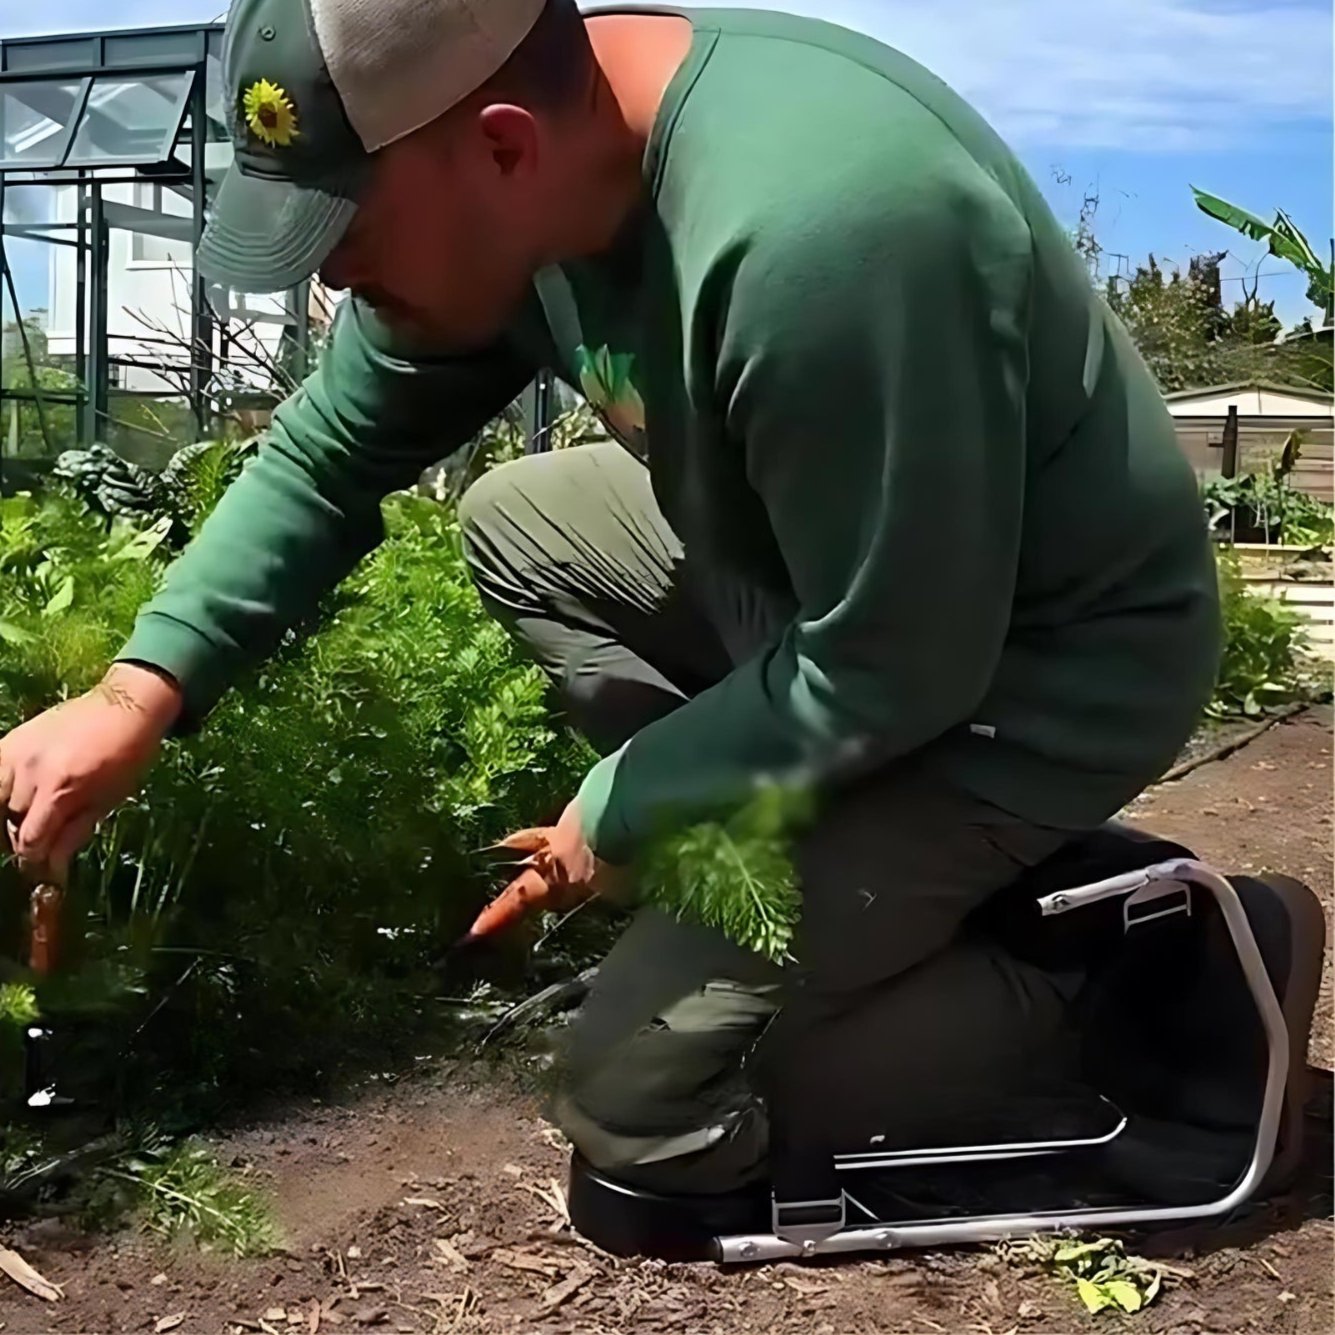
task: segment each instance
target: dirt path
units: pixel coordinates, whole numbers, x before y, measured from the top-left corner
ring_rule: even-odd
[[[66,1300],[45,1306],[11,1288],[0,1291],[0,1321],[5,1332],[331,1332],[374,1331],[612,1335],[630,1331],[701,1335],[765,1332],[769,1335],[1011,1335],[1051,1335],[1119,1325],[1118,1317],[1088,1318],[1070,1289],[1008,1268],[987,1252],[972,1251],[822,1267],[776,1266],[741,1272],[611,1261],[552,1228],[558,1227],[564,1156],[531,1100],[491,1071],[445,1063],[392,1087],[371,1087],[342,1107],[311,1106],[222,1143],[224,1158],[268,1188],[286,1234],[286,1252],[261,1261],[237,1262],[177,1253],[139,1237],[87,1240],[37,1225],[11,1240],[43,1273],[65,1287]],[[1332,894],[1331,714],[1321,709],[1275,729],[1231,759],[1204,768],[1140,801],[1132,816],[1232,870],[1284,869]],[[1179,1238],[1155,1241],[1196,1274],[1132,1324],[1153,1335],[1252,1331],[1267,1335],[1315,1335],[1335,1329],[1331,1274],[1329,1109],[1313,1120],[1311,1167],[1291,1199],[1271,1203],[1256,1217],[1214,1235],[1201,1255]],[[1326,1000],[1311,1050],[1314,1063],[1329,1070],[1333,1054],[1328,967]]]

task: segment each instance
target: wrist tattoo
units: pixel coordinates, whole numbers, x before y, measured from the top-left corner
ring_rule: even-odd
[[[107,703],[132,712],[145,713],[144,706],[122,685],[109,678],[105,678],[93,688],[93,693]]]

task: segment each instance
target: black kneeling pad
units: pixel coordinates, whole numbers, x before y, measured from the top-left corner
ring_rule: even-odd
[[[1192,913],[1134,928],[1127,936],[1124,948],[1092,974],[1080,1003],[1077,1021],[1084,1037],[1085,1076],[1123,1108],[1160,1120],[1187,1122],[1218,1130],[1251,1129],[1259,1114],[1266,1067],[1265,1033],[1222,913],[1207,892],[1192,891]],[[1289,966],[1288,924],[1281,906],[1262,883],[1239,877],[1234,881],[1274,987],[1282,997]]]
[[[717,1195],[665,1195],[617,1181],[596,1169],[577,1152],[572,1156],[568,1194],[569,1217],[575,1230],[607,1252],[620,1256],[648,1256],[676,1263],[719,1259],[716,1240],[720,1237],[771,1231],[771,1204],[768,1186]]]

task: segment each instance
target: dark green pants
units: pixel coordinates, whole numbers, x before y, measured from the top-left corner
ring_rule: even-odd
[[[804,908],[792,966],[783,970],[708,929],[643,909],[610,953],[571,1032],[554,1116],[591,1162],[633,1180],[673,1190],[720,1190],[765,1173],[771,1107],[851,1152],[876,1143],[922,1144],[1024,1133],[1035,1109],[1068,1097],[1066,1009],[1077,979],[1047,975],[961,928],[972,909],[1071,836],[1027,824],[898,762],[866,781],[826,796],[820,816],[795,851]],[[728,673],[732,665],[761,648],[792,614],[783,601],[693,566],[655,504],[645,467],[617,445],[601,444],[524,458],[483,476],[464,497],[461,514],[468,558],[484,603],[559,686],[572,719],[604,754]]]

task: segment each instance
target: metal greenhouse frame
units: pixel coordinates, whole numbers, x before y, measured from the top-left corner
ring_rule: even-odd
[[[256,424],[306,374],[312,351],[313,309],[323,324],[329,313],[310,283],[269,298],[243,299],[200,278],[192,263],[211,195],[231,162],[230,109],[222,81],[223,26],[212,24],[62,35],[0,40],[0,328],[0,484],[12,467],[21,416],[32,459],[19,460],[18,471],[41,468],[60,450],[101,441],[120,448],[128,438],[159,452],[212,433],[222,415],[252,415]],[[134,287],[123,259],[114,257],[123,257],[127,246],[177,247],[173,272],[188,290],[177,307],[178,329],[155,328],[149,321],[127,332],[129,308],[117,298],[116,285]],[[50,356],[22,310],[14,252],[48,248],[59,352]],[[542,375],[523,395],[526,449],[548,448],[558,392],[550,376]],[[154,399],[177,405],[176,439],[122,419],[122,404]],[[33,197],[61,201],[28,218]]]
[[[218,412],[248,398],[261,409],[265,394],[227,374],[239,315],[251,328],[256,320],[282,324],[283,356],[294,380],[304,374],[310,339],[309,285],[283,295],[280,315],[236,311],[227,292],[211,288],[187,265],[180,266],[188,286],[183,336],[177,341],[155,337],[151,329],[130,336],[109,334],[109,239],[114,229],[193,248],[202,231],[208,199],[231,159],[221,85],[222,26],[208,25],[0,40],[0,308],[12,315],[9,336],[0,348],[0,449],[7,404],[26,403],[35,407],[46,452],[103,439],[116,422],[113,398],[185,398],[199,433],[207,431]],[[33,332],[24,321],[10,253],[24,239],[73,253],[73,300],[65,319],[74,337],[65,358],[71,386],[43,389],[36,371]],[[76,198],[70,216],[22,221],[6,205],[20,193],[38,187],[63,187]],[[75,407],[77,427],[74,439],[51,440],[48,419],[58,405]],[[124,202],[126,185],[149,191],[150,200],[172,195],[173,212]],[[160,383],[143,386],[168,365],[177,377],[177,392]],[[12,362],[27,367],[26,383],[16,386]],[[137,371],[139,387],[117,388],[116,382]]]

